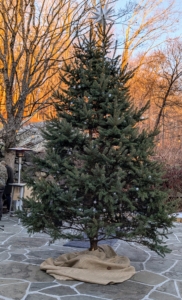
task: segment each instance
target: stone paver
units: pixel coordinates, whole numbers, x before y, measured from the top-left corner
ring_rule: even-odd
[[[156,258],[151,258],[147,261],[145,265],[148,271],[149,270],[153,272],[160,273],[168,269],[174,265],[174,260],[170,259],[167,260],[160,257]]]
[[[180,300],[181,298],[166,294],[167,293],[163,293],[156,291],[155,291],[150,295],[150,299],[157,300]]]
[[[128,280],[120,284],[110,285],[105,286],[96,284],[91,284],[87,283],[78,286],[77,289],[80,293],[81,294],[86,294],[99,297],[103,297],[103,296],[108,299],[119,300],[123,299],[124,300],[140,300],[147,294],[148,294],[152,287],[142,284]]]
[[[182,300],[182,224],[175,223],[176,226],[166,240],[166,242],[173,251],[164,258],[162,258],[145,247],[134,243],[127,243],[123,241],[118,241],[113,248],[120,255],[124,255],[129,257],[132,265],[136,268],[136,274],[127,281],[119,284],[103,286],[103,285],[85,283],[77,281],[62,281],[56,280],[39,269],[40,263],[49,257],[55,258],[64,253],[78,251],[82,250],[63,246],[65,240],[57,241],[49,246],[50,238],[42,233],[36,234],[31,237],[28,235],[26,229],[21,225],[17,225],[17,218],[9,218],[4,214],[1,222],[4,226],[5,231],[0,231],[0,300],[92,300]]]
[[[136,271],[140,271],[144,269],[144,267],[143,263],[139,262],[133,262],[132,260],[132,266],[136,268],[135,269]]]
[[[127,243],[123,241],[120,242],[120,247],[119,247],[117,252],[119,255],[123,255],[128,257],[131,261],[136,262],[145,262],[146,260],[149,256],[146,252],[138,248],[136,245]]]
[[[47,242],[47,240],[43,238],[39,238],[23,237],[16,236],[16,237],[9,238],[4,244],[5,247],[9,247],[11,245],[12,248],[10,249],[19,248],[31,248],[40,247],[46,244]]]
[[[53,298],[53,297],[40,294],[32,294],[28,295],[25,299],[26,300],[54,300],[57,298]]]
[[[167,272],[163,274],[171,279],[182,280],[182,261],[177,261],[174,267],[173,267]]]
[[[61,296],[62,295],[73,295],[77,294],[76,291],[74,291],[71,287],[67,286],[55,286],[57,287],[46,288],[42,289],[41,292],[49,295]]]
[[[21,300],[25,294],[27,289],[29,285],[29,283],[22,282],[18,282],[18,283],[3,285],[0,286],[0,295],[5,297],[8,298],[12,298],[12,296],[14,300]]]
[[[156,285],[165,281],[166,281],[167,278],[161,275],[147,271],[142,271],[137,273],[130,279],[133,281],[135,281],[143,283],[150,285]]]
[[[97,296],[97,298],[90,296],[79,295],[75,296],[71,296],[65,297],[61,297],[61,299],[66,300],[103,300],[103,298],[98,298]]]
[[[9,260],[20,262],[24,261],[25,259],[26,261],[26,256],[22,254],[16,254],[12,253],[10,256]]]
[[[55,282],[49,283],[45,282],[47,283],[31,283],[29,290],[29,292],[33,292],[43,290],[41,289],[47,288],[51,286],[55,286],[58,284]]]
[[[177,280],[177,284],[181,298],[182,298],[182,279],[181,282],[178,282]]]
[[[54,250],[49,249],[51,250],[34,251],[30,251],[27,255],[28,258],[33,258],[44,259],[44,260],[50,257],[57,257],[63,254],[64,253],[66,252]]]
[[[14,262],[10,261],[10,262],[6,260],[6,261],[0,263],[0,277],[5,278],[11,278],[22,279],[31,282],[48,282],[53,281],[53,277],[50,276],[40,270],[39,266],[32,265],[30,264],[26,264],[18,262]]]
[[[24,261],[27,263],[38,265],[39,265],[46,259],[25,259]]]
[[[177,286],[179,290],[179,293],[182,299],[182,280],[181,278],[181,282],[177,282]]]
[[[162,292],[169,294],[171,294],[175,296],[178,296],[176,289],[175,282],[172,280],[170,280],[168,281],[162,285],[157,288],[156,290]]]

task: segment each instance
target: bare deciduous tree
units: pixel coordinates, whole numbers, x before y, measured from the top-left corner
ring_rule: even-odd
[[[165,40],[167,33],[171,32],[174,28],[179,22],[180,11],[175,10],[175,0],[140,0],[135,7],[130,17],[122,26],[122,30],[124,38],[122,55],[122,67],[124,68],[128,63],[133,55],[138,51],[139,51],[140,47],[144,46],[144,50],[140,56],[140,60],[138,62],[141,66],[147,54],[152,50],[161,44],[161,42]]]
[[[162,140],[174,137],[173,142],[176,140],[179,134],[178,128],[182,121],[181,119],[182,103],[182,43],[180,39],[168,40],[166,47],[155,51],[145,59],[145,64],[143,64],[138,73],[131,80],[131,94],[135,101],[136,106],[142,104],[150,100],[150,109],[148,117],[150,128],[161,129],[161,136]],[[134,62],[138,65],[138,61]]]
[[[160,70],[158,72],[158,76],[156,96],[156,104],[158,107],[158,112],[155,124],[155,128],[158,128],[163,116],[165,117],[165,109],[171,109],[175,108],[179,109],[182,108],[182,102],[181,98],[182,94],[182,90],[181,86],[182,82],[182,44],[179,40],[175,40],[168,43],[166,48],[163,53],[163,59],[158,60],[158,65],[160,66]],[[156,51],[156,56],[161,57],[160,53]]]
[[[78,28],[81,34],[81,25],[84,30],[85,17],[88,11],[88,1],[82,1],[76,2],[71,0],[37,0],[0,0],[0,80],[3,96],[1,100],[0,120],[3,125],[2,138],[5,144],[5,159],[11,166],[13,163],[13,153],[7,149],[16,145],[16,133],[20,128],[25,112],[25,107],[33,105],[28,111],[32,113],[42,107],[45,103],[36,99],[32,104],[29,98],[32,93],[44,85],[44,83],[56,73],[63,56],[77,34]],[[46,89],[45,93],[49,92]]]

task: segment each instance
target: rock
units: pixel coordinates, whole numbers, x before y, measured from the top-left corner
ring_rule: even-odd
[[[28,257],[31,258],[36,258],[40,259],[41,258],[45,260],[46,259],[50,257],[55,258],[59,257],[61,255],[65,253],[63,251],[51,250],[45,250],[43,251],[31,251],[28,253]]]
[[[182,282],[177,282],[177,284],[181,298],[182,298]]]
[[[26,259],[26,256],[22,254],[16,254],[12,253],[10,258],[8,259],[14,261],[19,261],[20,262]]]
[[[53,286],[57,285],[56,284],[55,282],[47,283],[49,282],[43,283],[35,282],[37,283],[31,283],[31,287],[30,285],[29,291],[32,292],[39,291],[39,290]]]
[[[98,297],[102,297],[110,299],[115,300],[122,300],[120,299],[127,300],[140,300],[148,294],[152,288],[153,287],[149,286],[139,283],[128,280],[120,284],[118,284],[103,286],[102,285],[85,283],[77,286],[77,290],[82,294]]]
[[[156,285],[165,281],[166,281],[166,277],[161,275],[156,274],[151,272],[146,271],[142,271],[137,273],[130,279],[133,281],[141,282],[147,284],[152,285]]]
[[[154,300],[181,300],[181,298],[178,298],[174,296],[166,294],[167,293],[163,293],[156,291],[154,291],[154,292],[150,294],[150,298]]]
[[[128,243],[124,241],[121,241],[121,245],[118,252],[119,255],[127,256],[130,260],[132,262],[145,262],[148,257],[149,257],[147,253],[141,249],[139,249],[135,246]]]
[[[24,299],[27,300],[55,300],[55,298],[53,297],[48,296],[40,294],[32,293],[34,294],[29,295]]]
[[[51,287],[42,289],[41,292],[45,294],[53,295],[57,296],[64,295],[73,295],[77,294],[76,291],[75,291],[71,288],[68,286],[60,286],[56,287]]]
[[[55,279],[54,278],[42,271],[41,271],[39,266],[21,263],[19,262],[13,262],[5,261],[0,263],[0,276],[5,279],[11,279],[9,278],[16,279],[21,279],[26,280],[32,282],[51,282]],[[22,288],[24,292],[24,294],[26,289],[24,285]],[[2,295],[1,289],[0,291],[0,295]],[[12,297],[8,298],[14,299],[16,299]],[[9,288],[9,285],[6,287]],[[27,282],[26,285],[28,285]]]
[[[172,294],[176,296],[178,296],[175,285],[174,281],[170,280],[171,281],[168,281],[156,289],[158,290],[158,291],[166,293]]]
[[[170,259],[167,260],[163,258],[157,257],[159,258],[150,258],[146,263],[146,268],[147,270],[159,273],[163,272],[167,270],[174,264],[174,260]]]
[[[178,263],[172,268],[167,272],[163,274],[171,279],[181,280],[182,278],[182,261],[178,261]]]
[[[18,236],[19,237],[12,237],[12,238],[7,240],[3,245],[8,247],[8,246],[13,244],[13,247],[12,245],[11,249],[28,248],[39,247],[44,245],[48,242],[47,241],[45,238],[41,238],[37,239],[37,238],[26,237],[22,237]]]
[[[27,283],[22,283],[18,282],[18,283],[8,285],[0,286],[0,295],[1,295],[9,299],[17,300],[21,300],[25,293],[27,289],[29,284]],[[11,289],[10,287],[11,285]]]

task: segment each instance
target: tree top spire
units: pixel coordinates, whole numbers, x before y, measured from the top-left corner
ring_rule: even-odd
[[[113,22],[112,18],[113,12],[113,7],[109,7],[109,1],[106,1],[105,5],[102,5],[101,0],[99,0],[99,6],[97,7],[95,7],[95,11],[93,13],[92,19],[97,23],[101,24],[103,27],[108,21]]]

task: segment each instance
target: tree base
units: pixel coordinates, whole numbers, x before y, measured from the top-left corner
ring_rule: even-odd
[[[92,252],[87,250],[84,251],[64,254],[60,256],[56,259],[49,258],[41,264],[40,268],[58,280],[77,280],[90,283],[102,284],[104,285],[109,284],[120,283],[129,279],[136,273],[134,267],[130,266],[130,260],[126,257],[122,256],[118,256],[112,248],[108,245],[98,246],[98,249]]]

